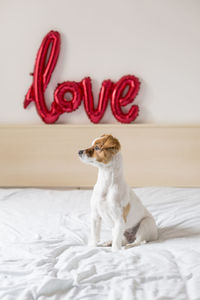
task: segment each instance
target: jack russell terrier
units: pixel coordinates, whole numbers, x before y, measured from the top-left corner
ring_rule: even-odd
[[[80,150],[78,154],[81,160],[85,163],[93,165],[98,168],[98,178],[93,190],[91,201],[91,213],[92,217],[91,228],[91,238],[90,245],[96,247],[100,239],[100,229],[102,220],[112,226],[112,241],[103,244],[103,246],[112,246],[113,251],[119,250],[123,246],[128,248],[146,243],[146,242],[156,240],[158,237],[158,230],[154,218],[150,213],[143,205],[139,199],[130,187],[128,187],[124,179],[123,172],[122,156],[120,150],[121,147],[119,141],[111,135],[102,135],[101,137],[97,138],[92,142],[92,146],[84,150]]]

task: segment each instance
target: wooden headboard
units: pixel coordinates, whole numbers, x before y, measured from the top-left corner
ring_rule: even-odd
[[[178,126],[138,124],[130,125],[124,125],[120,124],[116,125],[109,124],[97,125],[20,125],[0,126],[0,187],[92,187],[96,181],[97,169],[91,166],[83,164],[79,159],[77,154],[79,149],[83,149],[89,146],[93,139],[105,133],[110,133],[117,137],[121,142],[124,161],[124,172],[128,183],[132,186],[169,186],[192,187],[200,186],[200,125],[196,126]]]

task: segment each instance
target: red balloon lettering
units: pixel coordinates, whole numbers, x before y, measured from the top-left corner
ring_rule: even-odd
[[[94,105],[94,103],[92,91],[91,80],[89,77],[82,79],[83,96],[85,109],[90,120],[94,123],[98,123],[101,119],[102,118],[107,107],[108,102],[112,85],[112,81],[111,80],[107,80],[103,81],[99,95],[99,99],[98,106],[95,110]]]
[[[110,98],[111,109],[116,119],[120,122],[125,123],[129,123],[135,120],[139,113],[139,109],[137,105],[132,105],[132,106],[127,113],[123,112],[122,107],[132,103],[137,95],[140,87],[140,83],[138,78],[132,75],[127,75],[121,78],[118,82],[114,83],[110,80],[104,80],[100,89],[98,103],[96,109],[94,106],[94,101],[91,81],[90,77],[86,77],[80,82],[68,81],[58,84],[54,92],[54,99],[49,110],[46,105],[44,94],[56,65],[60,51],[60,34],[55,31],[50,31],[44,38],[38,51],[35,63],[33,77],[33,82],[28,91],[25,97],[24,104],[25,109],[31,102],[35,102],[36,108],[39,115],[45,123],[49,124],[57,121],[60,115],[66,112],[69,113],[74,111],[79,108],[83,99],[85,110],[92,123],[97,123],[102,119]],[[65,97],[66,93],[70,93],[72,97],[70,100]],[[125,95],[124,94],[126,88],[129,88]]]
[[[132,75],[128,75],[123,77],[115,84],[115,86],[113,90],[111,101],[111,108],[113,113],[117,120],[123,123],[129,123],[135,120],[138,115],[139,111],[139,107],[137,105],[133,105],[130,109],[128,113],[123,113],[121,106],[126,106],[126,105],[131,103],[135,97],[136,97],[139,90],[140,84],[139,79]],[[123,93],[128,86],[128,90],[124,97]]]
[[[81,99],[82,93],[79,83],[75,82],[65,82],[63,83],[58,85],[54,93],[54,98],[57,105],[61,107],[63,112],[70,112],[74,111],[80,106],[82,98]],[[68,100],[64,97],[66,93],[70,93],[72,94],[72,98],[70,101]]]
[[[46,105],[44,97],[44,93],[51,78],[53,72],[56,65],[60,50],[60,35],[58,32],[50,31],[45,37],[42,42],[37,54],[34,70],[33,77],[33,83],[25,97],[24,108],[25,108],[29,105],[31,101],[35,101],[36,108],[39,114],[45,123],[54,123],[58,119],[60,115],[63,111],[55,102],[52,103],[50,111],[48,109]],[[51,50],[50,52],[48,61],[46,63],[47,53],[51,46]]]

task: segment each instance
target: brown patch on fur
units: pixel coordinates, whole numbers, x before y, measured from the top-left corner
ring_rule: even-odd
[[[87,149],[86,148],[85,152],[88,157],[92,157],[94,152],[94,147],[91,147]]]
[[[111,135],[103,135],[103,136],[95,141],[94,146],[93,144],[94,150],[93,158],[94,157],[95,157],[97,161],[106,164],[110,161],[111,161],[112,157],[119,151],[121,147],[119,142],[116,138]],[[100,149],[99,150],[95,150],[95,148],[97,145]]]
[[[111,161],[112,157],[119,151],[121,147],[119,142],[116,138],[111,135],[105,135],[105,134],[100,137],[100,138],[96,140],[93,146],[85,150],[86,155],[89,157],[93,157],[97,160],[96,161],[106,164],[110,161]],[[95,149],[95,147],[97,147],[100,149]]]
[[[123,209],[123,218],[126,224],[127,220],[127,217],[130,210],[130,203],[128,203]]]

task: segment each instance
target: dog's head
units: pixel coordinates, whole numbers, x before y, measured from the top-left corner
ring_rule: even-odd
[[[103,165],[105,166],[111,164],[115,155],[119,152],[121,147],[119,142],[116,138],[111,135],[110,135],[105,134],[100,137],[95,139],[92,143],[92,146],[84,150],[80,150],[78,153],[81,160],[86,163],[94,165],[98,167]]]

